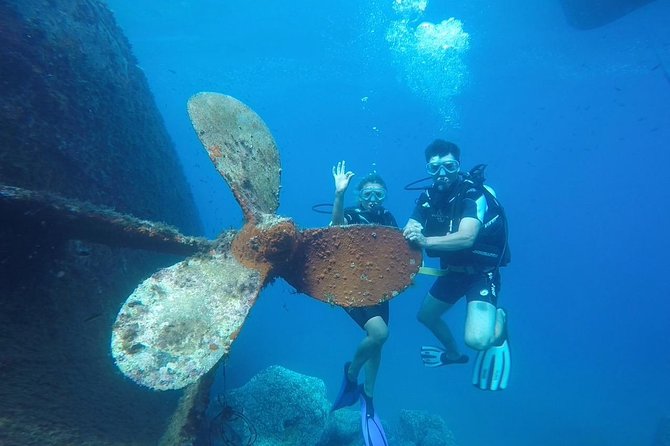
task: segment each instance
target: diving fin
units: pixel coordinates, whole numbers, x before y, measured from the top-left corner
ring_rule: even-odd
[[[359,398],[359,388],[357,383],[349,379],[348,373],[351,362],[344,363],[344,375],[342,385],[334,403],[331,409],[332,412],[341,408],[353,405]]]
[[[456,359],[450,359],[444,350],[437,347],[429,346],[422,346],[420,353],[424,366],[432,368],[452,364],[463,364],[469,362],[469,356],[462,354]]]
[[[361,415],[362,431],[365,443],[365,446],[389,446],[381,421],[375,411],[371,397],[367,396],[361,385],[359,389],[361,405]]]
[[[474,367],[472,381],[473,385],[483,390],[503,390],[507,387],[509,379],[511,367],[511,358],[507,332],[507,320],[505,320],[505,327],[502,339],[502,343],[493,346],[485,350],[478,352]]]

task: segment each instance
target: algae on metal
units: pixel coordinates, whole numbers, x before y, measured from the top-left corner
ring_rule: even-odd
[[[344,306],[360,306],[373,305],[395,297],[410,285],[421,263],[421,250],[411,248],[398,229],[363,226],[337,227],[300,231],[291,219],[277,216],[280,171],[277,147],[269,131],[258,115],[236,99],[216,93],[199,93],[189,100],[188,107],[193,126],[212,161],[229,185],[244,212],[245,224],[240,231],[226,233],[212,252],[193,257],[158,272],[141,284],[126,301],[117,318],[112,339],[112,352],[119,368],[138,383],[157,390],[177,389],[194,382],[214,366],[230,349],[261,289],[274,278],[283,277],[299,291],[319,300]]]
[[[204,238],[186,236],[180,233],[177,228],[166,224],[139,219],[131,215],[120,213],[107,207],[63,197],[54,193],[29,190],[0,184],[0,212],[6,220],[25,229],[33,228],[37,231],[43,230],[44,226],[48,225],[50,231],[59,234],[63,239],[85,240],[110,246],[127,247],[181,255],[191,255],[211,248],[213,243]]]
[[[242,208],[247,220],[256,219],[261,213],[274,214],[278,207],[281,169],[279,156],[276,144],[267,126],[257,114],[244,104],[233,97],[217,93],[201,92],[190,98],[188,102],[188,112],[196,132],[216,168],[228,183]]]
[[[257,297],[262,285],[259,273],[244,267],[226,251],[205,255],[195,256],[159,271],[139,285],[120,310],[115,324],[111,342],[112,352],[118,366],[124,374],[140,384],[159,390],[181,388],[195,381],[213,367],[223,355],[227,354]]]

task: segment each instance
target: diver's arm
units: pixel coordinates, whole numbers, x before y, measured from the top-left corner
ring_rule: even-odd
[[[482,222],[487,211],[487,204],[486,199],[481,192],[473,189],[467,192],[463,204],[462,216],[459,222],[457,231],[453,233],[449,233],[442,236],[434,236],[426,237],[422,234],[412,234],[414,242],[424,248],[437,251],[456,251],[468,249],[472,247],[482,227]]]
[[[455,251],[472,248],[481,228],[482,224],[478,219],[470,217],[465,217],[460,221],[458,231],[442,236],[438,236],[426,237],[423,247],[428,249],[440,251]]]
[[[331,221],[331,225],[341,225],[346,224],[344,217],[344,192],[338,192],[336,191],[334,200],[333,204],[333,208]]]
[[[477,218],[465,217],[460,222],[458,231],[453,233],[442,236],[435,236],[427,237],[422,234],[422,226],[417,222],[411,219],[410,222],[414,221],[419,226],[408,224],[405,228],[403,233],[408,240],[417,244],[423,248],[440,251],[456,251],[471,248],[478,234],[482,224]]]
[[[344,217],[344,196],[349,184],[350,180],[354,175],[354,173],[350,171],[346,171],[345,165],[345,161],[342,161],[332,168],[332,172],[335,185],[335,196],[333,204],[333,208],[331,221],[331,225],[341,225],[346,224]]]

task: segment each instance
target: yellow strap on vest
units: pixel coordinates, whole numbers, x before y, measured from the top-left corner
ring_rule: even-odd
[[[421,266],[418,271],[419,274],[422,274],[430,276],[441,277],[446,275],[448,271],[448,270],[437,268]]]

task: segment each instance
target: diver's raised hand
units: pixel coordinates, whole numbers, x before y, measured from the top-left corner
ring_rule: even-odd
[[[350,180],[355,174],[350,171],[346,171],[345,162],[344,160],[337,163],[337,165],[332,167],[332,172],[335,184],[335,193],[341,193],[345,192],[348,187]]]

